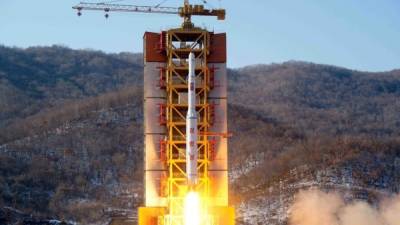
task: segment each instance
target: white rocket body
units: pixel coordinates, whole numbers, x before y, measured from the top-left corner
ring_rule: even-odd
[[[188,109],[186,117],[186,166],[187,180],[189,187],[194,187],[198,182],[198,178],[197,163],[198,159],[197,140],[197,135],[198,131],[197,126],[196,98],[195,68],[196,64],[195,63],[195,57],[193,53],[189,53],[189,63],[188,86]]]

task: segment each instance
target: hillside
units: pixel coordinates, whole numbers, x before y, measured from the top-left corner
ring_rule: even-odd
[[[352,133],[356,134],[395,135],[399,129],[400,116],[397,112],[400,108],[400,102],[396,99],[400,94],[400,71],[381,73],[373,73],[354,71],[338,67],[299,62],[289,62],[278,65],[263,65],[246,67],[230,73],[230,98],[243,105],[274,117],[278,120],[287,122],[308,131],[336,134],[347,134]]]
[[[19,118],[24,118],[34,114],[46,108],[54,107],[62,104],[69,100],[74,100],[97,95],[115,90],[131,84],[138,84],[142,82],[142,63],[141,54],[119,53],[121,54],[105,54],[99,51],[72,50],[62,46],[44,47],[33,47],[25,49],[11,48],[0,46],[0,125],[4,126]]]
[[[142,150],[143,146],[142,123],[142,70],[140,54],[106,54],[97,51],[73,50],[59,46],[22,49],[0,47],[0,142],[0,220],[8,222],[22,219],[17,216],[4,216],[9,208],[19,210],[32,219],[56,219],[79,222],[83,224],[106,224],[112,215],[135,215],[136,207],[142,203]],[[336,190],[345,194],[347,199],[364,199],[371,202],[384,196],[399,192],[400,186],[400,145],[399,133],[400,121],[400,71],[377,73],[360,72],[332,66],[300,62],[288,62],[283,64],[257,65],[229,71],[229,128],[234,134],[230,140],[231,200],[237,209],[238,224],[286,224],[288,215],[288,209],[295,194],[300,189],[317,186],[324,190]]]

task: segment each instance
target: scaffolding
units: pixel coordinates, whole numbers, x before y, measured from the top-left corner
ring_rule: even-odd
[[[167,214],[164,218],[164,225],[183,225],[183,219],[184,201],[187,191],[186,156],[186,130],[186,113],[188,109],[187,96],[187,89],[188,61],[189,53],[194,52],[196,60],[195,74],[196,80],[196,110],[198,114],[198,131],[204,135],[199,134],[197,143],[198,155],[198,167],[199,180],[196,190],[200,195],[204,205],[203,212],[207,210],[210,189],[209,184],[208,167],[210,162],[209,155],[209,148],[210,144],[208,138],[205,134],[208,130],[210,125],[210,113],[208,99],[208,94],[210,90],[210,81],[209,70],[207,66],[207,57],[209,50],[210,37],[208,32],[200,29],[185,31],[181,29],[169,30],[166,35],[166,52],[167,58],[166,79],[166,93],[167,101],[165,109],[167,137],[166,147],[167,155],[166,165],[168,169],[168,173],[166,189],[167,205],[168,210]]]
[[[145,207],[139,207],[139,225],[184,225],[184,210],[185,198],[189,190],[186,171],[186,116],[188,108],[188,74],[189,70],[188,59],[190,52],[195,54],[196,111],[198,120],[197,144],[198,158],[197,162],[198,182],[194,190],[200,195],[201,203],[202,225],[234,225],[234,209],[228,206],[227,143],[228,132],[227,127],[226,38],[225,34],[216,34],[200,28],[186,29],[179,28],[157,33],[146,32],[144,36],[144,53],[145,71],[144,75],[145,163]]]

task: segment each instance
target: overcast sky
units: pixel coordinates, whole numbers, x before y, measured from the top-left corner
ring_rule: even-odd
[[[241,67],[247,65],[261,63],[276,63],[292,60],[298,60],[329,64],[367,71],[383,71],[400,68],[400,0],[250,0],[244,1],[208,0],[210,5],[216,7],[221,6],[227,9],[227,21],[219,22],[213,18],[195,18],[196,24],[220,32],[228,32],[228,66],[233,67]],[[179,17],[172,15],[127,13],[111,13],[109,19],[105,19],[102,12],[83,12],[83,16],[78,17],[71,7],[80,1],[68,0],[0,0],[0,44],[8,46],[29,47],[27,46],[62,44],[75,49],[88,48],[110,52],[142,52],[142,36],[144,31],[158,31],[178,26],[182,22]],[[154,5],[164,0],[128,0],[116,2],[122,4]],[[182,1],[170,0],[165,2],[164,6],[178,6]],[[196,4],[202,1],[191,1]]]

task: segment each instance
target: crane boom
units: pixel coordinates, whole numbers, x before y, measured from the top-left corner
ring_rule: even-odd
[[[82,2],[77,5],[71,8],[75,9],[79,11],[84,10],[95,10],[108,12],[112,11],[125,12],[132,12],[153,13],[176,14],[179,14],[179,8],[173,7],[163,7],[143,6],[129,5],[117,4],[95,3]]]
[[[116,11],[119,12],[131,12],[152,13],[173,14],[178,15],[184,19],[182,27],[191,29],[194,26],[191,22],[191,16],[216,16],[218,20],[225,20],[225,9],[205,9],[203,5],[191,5],[188,0],[185,0],[183,7],[170,7],[148,6],[126,5],[120,4],[98,3],[81,2],[72,8],[78,10],[78,16],[80,16],[82,10],[91,10],[102,11],[106,12],[105,17],[108,18],[108,12]]]

